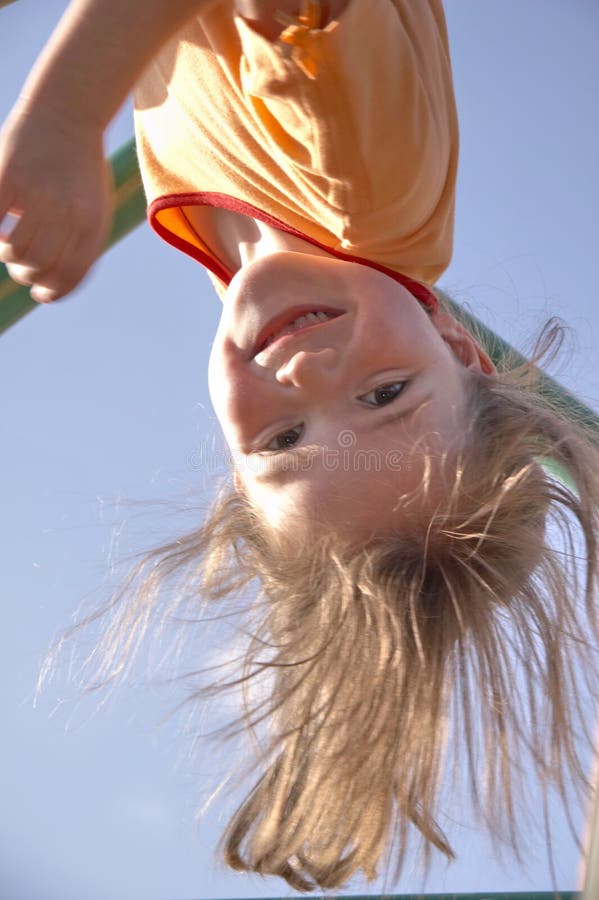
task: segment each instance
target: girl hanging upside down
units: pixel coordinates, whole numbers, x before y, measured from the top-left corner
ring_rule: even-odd
[[[111,214],[110,188],[102,152],[102,133],[134,83],[137,146],[151,224],[160,236],[207,267],[223,304],[209,363],[210,394],[233,459],[232,480],[199,530],[150,554],[118,606],[121,611],[96,652],[100,678],[112,678],[149,626],[164,596],[163,618],[188,601],[221,603],[259,581],[261,594],[247,606],[252,632],[239,682],[269,669],[272,692],[249,713],[248,727],[269,718],[268,740],[257,755],[258,782],[229,824],[223,841],[226,860],[234,868],[281,875],[296,889],[337,888],[360,870],[372,878],[383,859],[400,868],[412,830],[422,837],[426,860],[434,847],[451,858],[451,843],[439,824],[441,792],[465,766],[473,809],[492,833],[516,842],[516,808],[523,765],[530,762],[546,792],[585,784],[577,737],[581,671],[594,678],[599,462],[596,434],[572,422],[534,391],[534,367],[498,372],[484,348],[453,315],[435,283],[451,261],[458,137],[446,28],[439,0],[333,0],[329,3],[262,0],[74,0],[29,77],[0,140],[0,219],[11,210],[18,223],[2,236],[1,259],[41,303],[65,295],[79,282],[100,250]],[[568,471],[568,485],[554,478],[542,462],[550,459]],[[560,337],[555,326],[544,331],[544,348]]]

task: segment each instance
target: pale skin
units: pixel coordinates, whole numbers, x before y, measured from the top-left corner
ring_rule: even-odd
[[[295,520],[300,528],[320,517],[325,525],[363,537],[422,519],[422,481],[430,481],[429,502],[434,503],[442,486],[438,468],[432,473],[425,467],[457,445],[465,424],[465,381],[470,370],[493,374],[493,365],[471,336],[449,314],[428,314],[416,299],[393,279],[366,266],[338,260],[308,242],[241,215],[221,210],[211,216],[211,235],[235,275],[225,297],[222,317],[211,354],[209,377],[212,401],[236,461],[236,480],[273,528],[282,530]],[[199,0],[145,0],[141,17],[139,0],[74,0],[32,72],[0,136],[0,222],[8,211],[17,216],[17,226],[0,236],[0,256],[14,279],[30,286],[33,298],[43,302],[63,297],[77,285],[100,252],[109,223],[112,199],[102,148],[103,132],[147,62],[187,18],[202,11]],[[292,306],[324,303],[336,308],[339,317],[256,356],[248,351],[252,315],[275,315]],[[283,0],[239,0],[235,8],[258,32],[275,41],[282,27],[273,16],[274,10],[297,14],[297,3]],[[335,0],[325,6],[325,22],[341,14],[348,0]],[[293,459],[302,447],[303,468],[282,472],[282,459]],[[190,211],[205,226],[206,210]],[[127,33],[126,47],[118,38]]]
[[[276,531],[312,529],[319,523],[360,539],[423,521],[423,481],[429,477],[428,503],[432,509],[444,488],[437,465],[446,451],[456,450],[464,430],[466,381],[472,370],[492,375],[494,366],[472,337],[452,316],[439,312],[429,314],[405,287],[373,269],[295,247],[274,252],[271,245],[256,243],[252,256],[231,281],[210,359],[209,380],[212,401],[235,461],[237,482]],[[291,306],[309,304],[315,299],[343,314],[254,353],[257,325]]]

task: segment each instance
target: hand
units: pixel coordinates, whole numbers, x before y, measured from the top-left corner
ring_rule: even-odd
[[[103,248],[112,216],[113,190],[109,167],[104,157],[102,131],[98,126],[82,125],[50,110],[26,109],[17,105],[0,131],[0,226],[8,213],[18,218],[11,231],[0,230],[0,260],[6,264],[11,277],[19,283],[32,286],[31,297],[39,302],[55,300],[73,290],[85,275]]]

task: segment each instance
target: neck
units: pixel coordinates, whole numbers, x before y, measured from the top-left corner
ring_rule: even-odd
[[[248,219],[246,227],[242,222],[241,232],[229,245],[233,251],[234,259],[239,269],[261,257],[270,255],[276,252],[287,250],[321,256],[328,256],[327,252],[299,237],[279,230],[257,220]]]
[[[203,237],[224,265],[233,273],[257,259],[280,251],[289,250],[320,256],[330,255],[306,240],[273,227],[249,216],[219,207],[190,206],[185,208],[186,215],[198,234]]]

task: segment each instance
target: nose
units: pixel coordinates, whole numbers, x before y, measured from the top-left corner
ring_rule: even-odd
[[[293,386],[309,390],[316,389],[322,389],[323,385],[331,383],[331,377],[338,367],[339,355],[335,349],[330,347],[314,351],[301,350],[296,353],[276,371],[276,379],[280,384]]]

